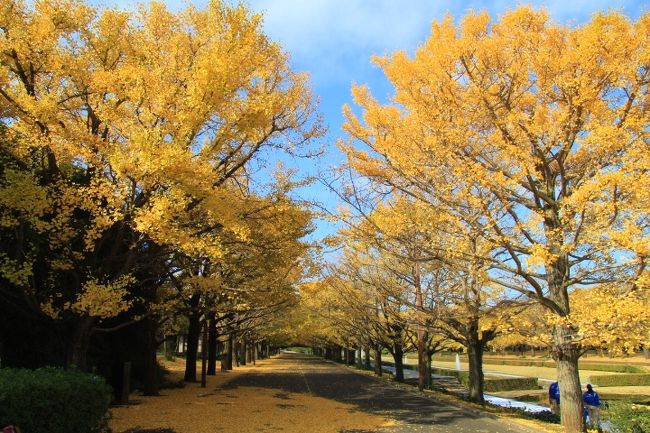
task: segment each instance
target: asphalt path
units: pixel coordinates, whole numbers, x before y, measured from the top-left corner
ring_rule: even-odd
[[[374,431],[361,430],[343,431],[339,433],[438,433],[442,432],[473,433],[537,433],[541,432],[481,411],[462,407],[408,390],[377,378],[358,373],[353,370],[313,356],[291,353],[283,353],[270,361],[274,367],[258,371],[253,370],[228,382],[224,387],[234,389],[238,387],[259,387],[277,390],[275,397],[280,400],[289,393],[304,393],[353,405],[362,411],[391,418],[397,420],[397,425]]]

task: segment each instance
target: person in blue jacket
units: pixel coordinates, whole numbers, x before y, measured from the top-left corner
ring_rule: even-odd
[[[584,405],[587,411],[588,419],[590,428],[599,428],[600,421],[599,412],[600,407],[601,403],[600,401],[599,394],[593,390],[592,384],[587,384],[586,387],[587,391],[583,395],[583,399]]]
[[[556,381],[549,386],[548,394],[549,392],[549,402],[551,410],[555,414],[559,414],[560,394],[559,383]]]

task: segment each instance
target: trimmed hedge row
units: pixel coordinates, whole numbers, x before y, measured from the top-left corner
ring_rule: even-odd
[[[637,366],[617,364],[606,364],[583,362],[579,362],[579,368],[585,370],[627,373],[643,373],[646,371],[642,368]],[[541,361],[543,360],[520,360],[508,359],[508,360],[489,358],[484,358],[484,364],[501,365],[526,366],[544,367],[555,368],[556,366],[555,362],[551,360]]]
[[[538,389],[538,379],[534,377],[511,377],[491,376],[489,375],[485,377],[484,388],[484,392],[492,392],[520,390]],[[432,374],[444,376],[450,376],[458,378],[461,384],[467,386],[469,382],[469,373],[466,371],[461,371],[436,367],[431,367]],[[417,370],[417,366],[412,364],[404,364],[404,370]],[[394,367],[394,363],[390,362],[382,362],[382,364]]]
[[[109,406],[112,394],[111,389],[100,376],[80,372],[51,368],[44,368],[35,370],[17,369],[0,369],[0,426],[11,425],[19,427],[23,433],[95,433],[108,432]]]
[[[530,377],[512,378],[500,377],[486,377],[484,385],[484,391],[489,392],[509,391],[516,390],[522,390],[539,389],[538,378]]]
[[[619,375],[598,375],[590,376],[590,383],[601,386],[650,386],[650,374],[621,374]]]
[[[533,377],[512,377],[488,376],[485,377],[484,388],[484,392],[492,392],[505,391],[538,389],[538,379]],[[467,386],[469,382],[469,373],[465,371],[461,371],[439,368],[432,368],[432,373],[440,375],[457,377],[462,384]]]
[[[579,368],[585,370],[600,371],[624,373],[645,373],[646,370],[641,367],[631,365],[615,364],[608,364],[584,362],[579,362]],[[512,359],[507,359],[484,357],[483,363],[487,365],[501,365],[524,366],[556,368],[555,362],[551,360]],[[432,359],[449,362],[455,358],[444,355],[442,356],[435,357]]]

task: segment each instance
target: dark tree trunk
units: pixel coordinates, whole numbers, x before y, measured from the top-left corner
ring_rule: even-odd
[[[196,382],[196,369],[198,349],[198,345],[200,333],[200,317],[199,312],[195,311],[198,306],[200,299],[200,295],[193,295],[190,299],[190,305],[193,309],[189,317],[189,322],[187,339],[186,360],[186,364],[184,380],[190,382]]]
[[[201,387],[205,389],[207,382],[207,365],[208,343],[208,322],[204,319],[202,330],[201,359]]]
[[[220,360],[220,371],[225,373],[228,369],[228,360],[227,362],[228,355],[227,346],[227,342],[222,342],[224,343],[219,342],[220,350],[220,355],[221,353]]]
[[[357,352],[353,349],[347,349],[346,347],[345,351],[346,355],[346,364],[349,365],[354,365],[355,361],[355,352]]]
[[[394,343],[393,351],[393,355],[395,367],[395,380],[399,382],[403,382],[404,380],[403,357],[404,353],[403,352],[403,347],[401,343]]]
[[[72,334],[67,356],[66,364],[69,368],[73,366],[83,371],[87,371],[87,355],[94,324],[96,320],[91,317],[81,317],[75,324]]]
[[[156,355],[157,349],[156,335],[157,327],[155,321],[149,317],[143,320],[143,328],[146,335],[144,369],[143,394],[147,396],[155,396],[159,395],[158,371],[158,367]]]
[[[432,383],[432,374],[431,370],[432,356],[432,352],[428,351],[427,350],[426,357],[426,385],[427,389],[431,389]]]
[[[218,339],[216,322],[214,313],[211,313],[209,321],[208,340],[208,356],[207,375],[216,375],[217,347],[217,339]]]
[[[233,366],[234,346],[234,338],[232,334],[232,333],[228,335],[227,352],[227,369],[229,370],[233,370]]]
[[[378,344],[374,346],[374,356],[375,364],[374,368],[376,376],[382,376],[383,372],[382,367],[382,346]]]
[[[242,365],[246,365],[247,361],[247,340],[245,336],[242,336],[241,342],[240,345],[240,359],[241,357],[240,364]]]
[[[418,339],[417,343],[418,357],[418,387],[420,391],[428,387],[427,384],[427,380],[428,370],[426,365],[427,359],[426,343],[425,339],[426,339],[425,333],[421,330],[418,330]]]
[[[484,404],[484,399],[483,391],[484,387],[484,377],[482,367],[483,347],[479,338],[478,323],[478,319],[469,326],[467,338],[467,342],[469,370],[469,400],[477,403]]]
[[[364,368],[368,370],[369,370],[372,368],[371,364],[370,353],[370,349],[369,347],[365,347],[364,351],[365,355],[364,360]]]
[[[342,363],[343,359],[342,358],[342,347],[338,345],[334,345],[334,350],[333,348],[334,354],[334,361],[339,362],[337,363]]]

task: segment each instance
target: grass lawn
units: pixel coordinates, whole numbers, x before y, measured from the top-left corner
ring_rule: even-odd
[[[641,354],[622,357],[613,357],[603,356],[592,353],[588,353],[580,358],[580,362],[589,363],[618,364],[628,364],[643,367],[650,372],[650,359],[646,358]],[[505,360],[510,359],[518,361],[525,360],[550,361],[550,357],[544,352],[535,352],[539,354],[533,356],[531,352],[527,352],[522,356],[509,354],[504,355],[494,352],[488,352],[484,354],[484,362],[489,363],[490,359],[494,359]],[[446,353],[442,356],[449,358],[450,362],[455,360],[455,355]],[[410,359],[417,359],[417,353],[410,353],[405,356]],[[460,360],[466,359],[466,355],[462,354]]]
[[[484,364],[484,372],[493,372],[502,373],[520,376],[533,377],[550,380],[556,380],[557,374],[556,368],[529,366],[516,366],[489,364]],[[621,373],[585,370],[580,370],[580,381],[585,384],[589,382],[589,377],[593,375],[612,375]],[[453,369],[457,368],[455,362],[432,361],[432,366]],[[407,358],[405,362],[408,364],[417,364],[417,359]],[[461,361],[461,369],[468,369],[468,364]]]

